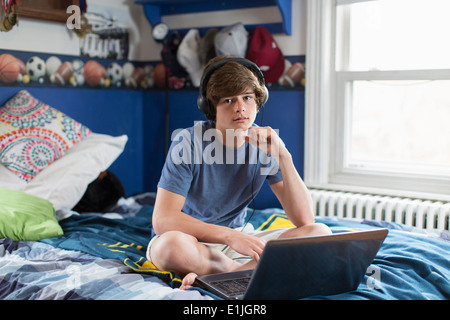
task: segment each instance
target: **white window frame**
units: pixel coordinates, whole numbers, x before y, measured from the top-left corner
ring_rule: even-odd
[[[390,71],[382,71],[352,72],[342,71],[336,72],[335,64],[337,51],[335,47],[336,39],[335,23],[336,19],[336,3],[367,1],[365,0],[308,0],[307,43],[306,63],[307,63],[305,98],[305,157],[304,180],[308,187],[355,192],[360,192],[429,199],[437,200],[450,201],[450,178],[445,177],[384,171],[372,171],[356,168],[344,168],[344,162],[346,136],[350,134],[349,128],[345,126],[347,116],[346,97],[345,91],[352,87],[347,85],[349,80],[431,80],[450,79],[450,70]]]

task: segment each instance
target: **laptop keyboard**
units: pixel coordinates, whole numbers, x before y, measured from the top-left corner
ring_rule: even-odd
[[[233,279],[227,280],[223,280],[211,282],[211,284],[219,288],[223,291],[230,295],[234,296],[237,295],[244,294],[248,285],[250,281],[251,277],[246,277],[244,278]]]

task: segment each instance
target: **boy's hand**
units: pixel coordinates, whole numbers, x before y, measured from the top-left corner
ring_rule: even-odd
[[[260,149],[267,154],[271,155],[273,157],[278,161],[280,156],[282,156],[287,150],[284,144],[278,135],[277,132],[270,127],[250,127],[249,133],[245,138],[246,141],[254,145]]]
[[[266,244],[265,240],[237,231],[228,239],[227,243],[231,248],[240,253],[247,256],[251,257],[253,260],[258,261]]]

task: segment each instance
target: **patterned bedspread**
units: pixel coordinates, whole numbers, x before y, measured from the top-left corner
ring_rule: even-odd
[[[172,288],[158,278],[149,274],[137,273],[118,260],[101,258],[78,251],[60,249],[44,243],[27,241],[13,242],[9,239],[1,239],[0,244],[0,299],[65,300],[95,299],[100,300],[161,299],[210,299],[196,291],[184,291]]]
[[[121,203],[114,209],[115,213],[103,215],[97,214],[86,214],[80,215],[69,212],[59,213],[66,216],[59,222],[64,231],[64,236],[43,240],[39,242],[25,241],[14,242],[10,239],[0,239],[0,299],[96,299],[100,300],[163,299],[203,299],[207,300],[217,298],[197,288],[186,291],[179,290],[180,277],[173,273],[161,271],[145,259],[145,251],[151,232],[152,203],[148,198],[140,196]],[[335,232],[341,232],[383,227],[390,228],[389,234],[357,290],[329,297],[311,297],[308,299],[450,299],[450,243],[447,232],[440,235],[431,235],[396,224],[371,221],[363,221],[317,218],[318,222],[326,223]],[[251,222],[258,229],[265,229],[291,226],[281,209],[267,209],[260,211],[256,211]]]

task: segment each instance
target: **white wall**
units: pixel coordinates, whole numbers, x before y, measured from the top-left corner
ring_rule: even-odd
[[[64,23],[50,22],[19,17],[19,26],[15,26],[10,32],[0,32],[0,49],[42,52],[73,55],[79,55],[79,40],[73,31],[68,29]],[[135,4],[133,0],[88,0],[88,11],[102,14],[108,17],[114,17],[120,22],[129,26],[130,34],[130,45],[129,60],[143,61],[160,60],[161,45],[154,42],[151,36],[151,27],[143,12],[141,5]],[[306,55],[306,0],[292,0],[293,9],[292,35],[273,35],[285,55]],[[188,28],[208,25],[208,20],[206,16],[198,16],[193,19],[188,16],[182,27]],[[258,14],[258,18],[265,22],[272,18],[273,12]],[[244,13],[243,19],[252,19],[249,14]],[[231,12],[229,18],[237,16]],[[191,25],[191,21],[197,21],[196,25]]]

